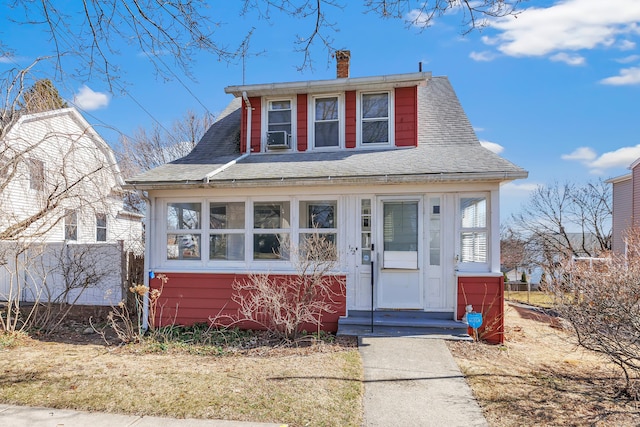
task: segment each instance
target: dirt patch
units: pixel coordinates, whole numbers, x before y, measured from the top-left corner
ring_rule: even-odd
[[[506,305],[505,310],[505,346],[496,346],[474,343],[450,342],[449,347],[458,364],[465,375],[491,426],[537,426],[541,425],[566,426],[640,426],[640,406],[638,402],[616,397],[620,384],[620,370],[598,355],[578,347],[570,331],[562,328],[562,322],[550,312],[527,309],[521,306]]]

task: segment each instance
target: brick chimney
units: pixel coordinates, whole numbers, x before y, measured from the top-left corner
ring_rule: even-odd
[[[350,73],[350,50],[338,50],[335,52],[335,56],[337,63],[337,78],[348,78]]]

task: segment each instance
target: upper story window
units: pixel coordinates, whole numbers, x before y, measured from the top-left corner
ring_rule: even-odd
[[[313,98],[313,144],[314,148],[340,147],[340,118],[341,118],[339,96],[324,96]]]
[[[29,159],[29,169],[30,189],[41,191],[44,189],[45,174],[44,167],[44,162],[40,160],[34,159]]]
[[[390,115],[390,95],[387,91],[380,93],[362,93],[360,100],[360,140],[363,145],[378,144],[388,144],[390,141]]]
[[[96,242],[107,242],[107,218],[106,214],[102,213],[96,213]]]
[[[267,112],[266,117],[267,139],[266,144],[268,148],[290,148],[293,131],[292,120],[293,114],[292,101],[288,99],[286,100],[273,100],[267,102]]]
[[[78,237],[78,216],[76,210],[65,210],[64,225],[65,240],[72,241],[76,241]]]

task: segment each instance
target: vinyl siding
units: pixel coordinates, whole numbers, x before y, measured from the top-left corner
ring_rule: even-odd
[[[633,184],[632,178],[627,180],[613,183],[613,210],[612,233],[612,250],[617,253],[621,254],[625,252],[624,236],[625,230],[631,225],[632,217],[632,204],[633,200],[632,196]],[[636,191],[640,190],[639,186]],[[640,200],[640,197],[635,198]]]

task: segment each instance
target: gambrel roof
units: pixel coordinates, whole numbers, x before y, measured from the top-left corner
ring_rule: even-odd
[[[416,147],[390,147],[386,149],[345,149],[333,151],[277,152],[256,153],[240,158],[241,97],[236,97],[220,116],[189,155],[139,175],[126,182],[139,189],[172,188],[187,186],[217,187],[230,186],[246,186],[351,183],[432,182],[486,181],[500,182],[528,177],[527,171],[502,158],[481,145],[447,77],[432,77],[427,73],[422,73],[424,81],[418,87],[418,143]],[[290,90],[295,84],[282,84],[246,86],[263,92],[271,90],[275,93]],[[375,77],[356,79],[339,79],[332,81],[334,86],[340,81],[347,90],[351,81],[375,84]],[[237,94],[242,87],[230,87],[228,92]],[[384,76],[378,78],[381,85],[389,82]]]

